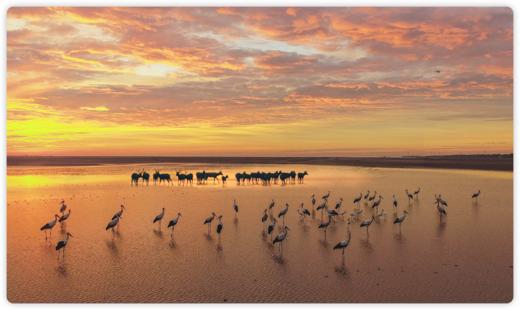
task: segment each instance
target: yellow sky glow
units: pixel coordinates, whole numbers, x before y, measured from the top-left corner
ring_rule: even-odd
[[[164,155],[302,156],[395,155],[477,153],[511,153],[513,148],[512,33],[512,12],[508,9],[487,8],[471,9],[382,8],[378,9],[260,8],[172,8],[11,8],[8,12],[7,141],[8,155]]]

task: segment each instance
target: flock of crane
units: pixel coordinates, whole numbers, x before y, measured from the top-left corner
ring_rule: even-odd
[[[278,184],[278,180],[283,186],[289,183],[294,184],[298,181],[298,183],[303,183],[304,179],[308,174],[308,171],[300,172],[293,171],[285,172],[281,171],[269,172],[260,171],[252,172],[238,172],[234,175],[238,185],[253,184],[269,185],[274,184]],[[205,171],[193,173],[182,173],[177,171],[175,175],[177,177],[178,185],[192,185],[195,178],[195,180],[198,185],[207,184],[210,179],[214,183],[220,183],[225,184],[230,176],[224,175],[222,171],[216,172],[209,172]],[[138,186],[140,180],[143,185],[149,185],[151,175],[154,185],[165,183],[169,185],[173,184],[173,177],[168,173],[161,173],[157,168],[152,175],[144,170],[137,171],[131,174],[131,186]]]
[[[375,220],[385,216],[384,208],[380,208],[383,197],[375,191],[372,193],[368,190],[366,194],[361,193],[353,199],[354,209],[347,217],[347,226],[346,239],[339,241],[332,250],[341,250],[343,256],[350,243],[351,237],[351,223],[358,221],[363,211],[361,204],[362,199],[365,207],[373,211],[371,217],[360,222],[360,229],[366,229],[367,238],[369,234],[369,228]],[[321,201],[319,204],[314,193],[311,197],[312,210],[305,208],[305,203],[301,203],[296,211],[302,222],[308,217],[315,218],[316,212],[322,213],[318,229],[323,230],[325,238],[328,226],[340,217],[344,218],[346,211],[342,210],[343,199],[341,198],[333,207],[329,206],[330,191],[321,197]],[[276,205],[274,198],[264,210],[260,219],[264,226],[264,234],[269,235],[273,245],[279,243],[279,256],[282,257],[282,244],[286,238],[290,229],[285,224],[285,218],[288,213],[289,207],[287,202],[275,217],[274,209]],[[64,199],[60,203],[59,214],[55,214],[53,219],[39,229],[45,233],[45,241],[52,237],[52,230],[58,222],[62,224],[70,217],[71,209],[66,206]],[[213,221],[217,220],[216,232],[220,242],[220,236],[223,230],[224,225],[222,220],[223,216],[212,212],[202,223],[208,227],[208,237],[212,231],[211,226]],[[106,226],[106,231],[110,230],[115,233],[114,229],[118,229],[126,207],[122,204],[119,210],[113,215]],[[398,216],[399,202],[393,194],[392,206],[394,210],[394,224],[399,224],[399,229],[409,213],[405,210]],[[447,215],[448,202],[442,198],[441,194],[436,194],[434,203],[439,214],[440,220]],[[58,241],[55,248],[58,253],[58,260],[65,255],[65,250],[69,240],[73,235],[67,231],[63,240]],[[179,211],[175,217],[170,220],[167,226],[171,231],[172,243],[174,239],[174,231],[182,215]],[[419,199],[420,188],[412,193],[405,191],[410,206],[414,199]],[[160,226],[165,214],[165,208],[162,208],[161,212],[153,218],[152,224],[156,223]],[[232,205],[232,209],[237,219],[239,212],[239,206],[235,198]],[[477,204],[481,192],[479,189],[476,193],[472,194],[472,198]],[[276,226],[281,221],[278,232],[274,238]],[[323,221],[326,214],[327,221]],[[46,235],[49,230],[49,237]]]

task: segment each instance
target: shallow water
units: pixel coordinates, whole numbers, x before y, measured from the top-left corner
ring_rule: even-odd
[[[365,168],[328,166],[162,165],[75,167],[9,167],[7,181],[7,295],[10,302],[506,302],[511,300],[513,291],[513,174],[509,172],[493,172],[450,170]],[[312,192],[320,197],[331,190],[330,204],[334,205],[340,196],[344,198],[343,208],[350,213],[354,207],[352,201],[361,191],[376,190],[384,197],[382,205],[388,216],[369,227],[369,234],[356,222],[351,225],[352,240],[342,260],[341,252],[331,250],[337,242],[345,238],[347,223],[341,218],[328,229],[326,237],[317,228],[321,216],[301,222],[295,210],[302,201],[308,209]],[[222,170],[231,176],[226,186],[211,183],[207,185],[130,187],[130,174],[134,169],[158,167],[173,174],[177,170]],[[279,170],[309,171],[304,184],[263,186],[257,185],[237,186],[232,178],[236,171]],[[276,215],[286,202],[291,206],[285,221],[290,229],[280,258],[278,247],[270,246],[270,237],[263,236],[262,213],[273,197],[276,202]],[[39,228],[56,214],[62,197],[73,212],[62,229],[58,224],[52,233],[52,244],[47,242]],[[210,238],[202,222],[212,211],[223,215],[224,229],[220,239],[216,237],[213,224]],[[127,207],[116,235],[105,229],[106,224],[122,202]],[[409,215],[400,229],[393,223],[392,196],[394,192],[400,201],[399,214],[408,209]],[[54,246],[67,230],[73,234],[63,260],[58,262]],[[449,204],[447,217],[441,221],[433,204],[434,196],[440,192]],[[166,224],[178,211],[183,215],[176,229],[173,243]],[[421,186],[420,198],[409,205],[403,189],[414,190]],[[167,209],[161,230],[151,221],[163,206]],[[478,205],[472,202],[471,194],[479,189],[483,190]],[[238,218],[234,219],[232,203],[236,197],[240,210]],[[361,222],[373,212],[362,204]]]

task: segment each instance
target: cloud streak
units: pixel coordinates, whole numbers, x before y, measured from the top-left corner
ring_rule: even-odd
[[[325,154],[329,151],[360,154],[383,148],[392,154],[430,153],[460,146],[460,152],[474,152],[480,143],[482,152],[512,152],[513,73],[512,12],[506,8],[164,8],[53,8],[11,8],[8,12],[7,32],[8,154],[82,154],[87,151],[102,154],[143,154],[176,155],[180,149],[164,147],[174,138],[179,145],[185,140],[188,146],[182,153],[228,155],[262,151],[264,155],[285,155],[307,153]],[[284,147],[289,141],[272,143],[273,133],[288,134],[294,147]],[[405,131],[414,133],[403,144],[396,133]],[[496,133],[497,137],[482,133],[484,122],[488,132]],[[451,129],[450,135],[443,130],[429,132],[440,127]],[[394,141],[393,151],[386,141]],[[75,125],[79,130],[64,129]],[[219,144],[209,142],[209,135]],[[429,140],[434,145],[425,148]],[[126,138],[129,131],[134,139]]]

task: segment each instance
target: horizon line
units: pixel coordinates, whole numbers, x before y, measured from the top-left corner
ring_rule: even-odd
[[[441,154],[428,154],[406,155],[373,155],[375,156],[366,155],[288,155],[283,156],[277,155],[252,156],[246,155],[6,155],[6,158],[51,158],[145,158],[149,157],[160,158],[393,158],[416,157],[441,157],[464,156],[514,156],[514,151],[509,153],[463,153]]]

